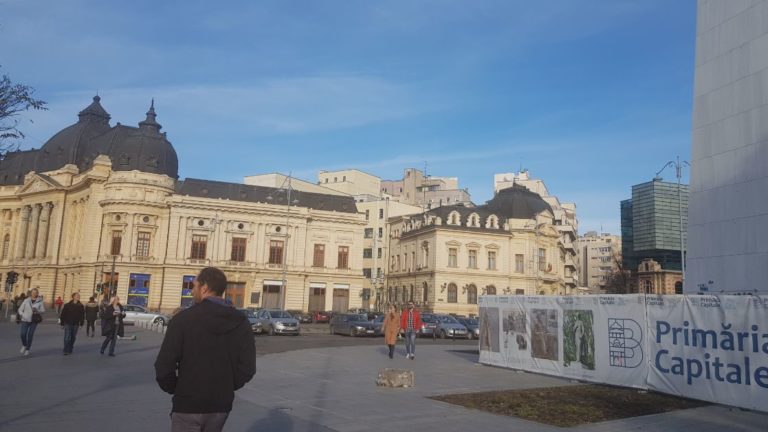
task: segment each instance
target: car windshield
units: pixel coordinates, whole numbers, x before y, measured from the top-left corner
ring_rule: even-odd
[[[284,311],[270,311],[268,315],[272,318],[294,318],[290,314]]]
[[[470,325],[477,326],[478,324],[478,323],[477,319],[472,318],[468,318],[463,320],[465,324]]]
[[[255,314],[252,311],[245,309],[241,310],[239,310],[243,313],[249,318],[255,318]]]
[[[441,316],[437,318],[443,323],[453,324],[457,324],[458,322],[453,317],[449,316]]]
[[[351,321],[355,322],[364,321],[368,321],[367,315],[357,314],[353,314],[348,316],[348,320]]]
[[[421,318],[423,322],[431,323],[435,323],[439,321],[437,319],[435,316],[431,315],[423,315],[422,318]]]

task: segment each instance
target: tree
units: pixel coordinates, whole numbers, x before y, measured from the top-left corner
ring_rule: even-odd
[[[32,87],[22,84],[14,84],[8,75],[3,74],[0,80],[0,154],[4,155],[5,153],[18,147],[18,143],[16,141],[25,137],[24,133],[18,128],[19,124],[18,115],[31,109],[36,110],[47,110],[46,102],[33,97],[34,91]]]
[[[627,269],[624,268],[621,256],[617,254],[612,254],[612,259],[614,263],[614,269],[612,273],[608,275],[604,287],[607,293],[614,294],[626,294],[630,293],[631,277],[631,272]]]

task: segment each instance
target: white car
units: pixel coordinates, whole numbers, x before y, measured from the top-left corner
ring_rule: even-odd
[[[170,317],[159,313],[151,312],[141,306],[140,305],[128,305],[124,305],[126,315],[123,321],[126,324],[135,324],[140,321],[158,324],[165,325],[170,321]]]

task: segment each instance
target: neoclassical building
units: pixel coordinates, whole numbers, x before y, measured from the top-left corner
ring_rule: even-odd
[[[566,252],[560,233],[554,223],[554,215],[550,205],[537,194],[520,185],[502,190],[485,205],[475,207],[443,206],[420,214],[390,219],[390,263],[386,283],[386,301],[397,304],[412,300],[426,310],[444,313],[478,314],[478,295],[511,294],[530,295],[568,294],[564,271]]]
[[[8,153],[0,163],[0,269],[5,284],[8,270],[20,273],[13,294],[38,286],[48,303],[59,296],[66,299],[73,291],[90,296],[98,284],[112,279],[123,302],[145,305],[152,309],[170,311],[191,301],[192,279],[203,266],[222,267],[229,281],[227,295],[238,307],[257,306],[307,310],[344,310],[361,305],[363,216],[358,213],[353,197],[292,190],[289,203],[287,189],[194,179],[179,180],[177,154],[156,120],[154,103],[137,127],[111,123],[97,95],[92,104],[79,113],[77,122],[54,135],[41,149]]]

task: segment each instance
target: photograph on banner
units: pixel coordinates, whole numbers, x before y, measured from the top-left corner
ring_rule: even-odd
[[[648,381],[650,388],[662,392],[768,412],[768,298],[757,296],[727,296],[701,295],[697,296],[648,296],[648,322],[650,366]]]
[[[531,366],[530,361],[530,338],[527,313],[521,297],[511,297],[508,304],[504,305],[500,305],[500,314],[502,318],[502,349],[505,361],[505,366],[518,369],[530,370]]]
[[[592,310],[564,310],[563,337],[563,366],[568,367],[577,362],[583,369],[594,370],[595,366],[594,318]]]
[[[554,360],[558,360],[559,346],[559,322],[557,309],[531,309],[531,317],[532,327],[531,332],[532,348],[531,353],[532,357],[539,359]]]

